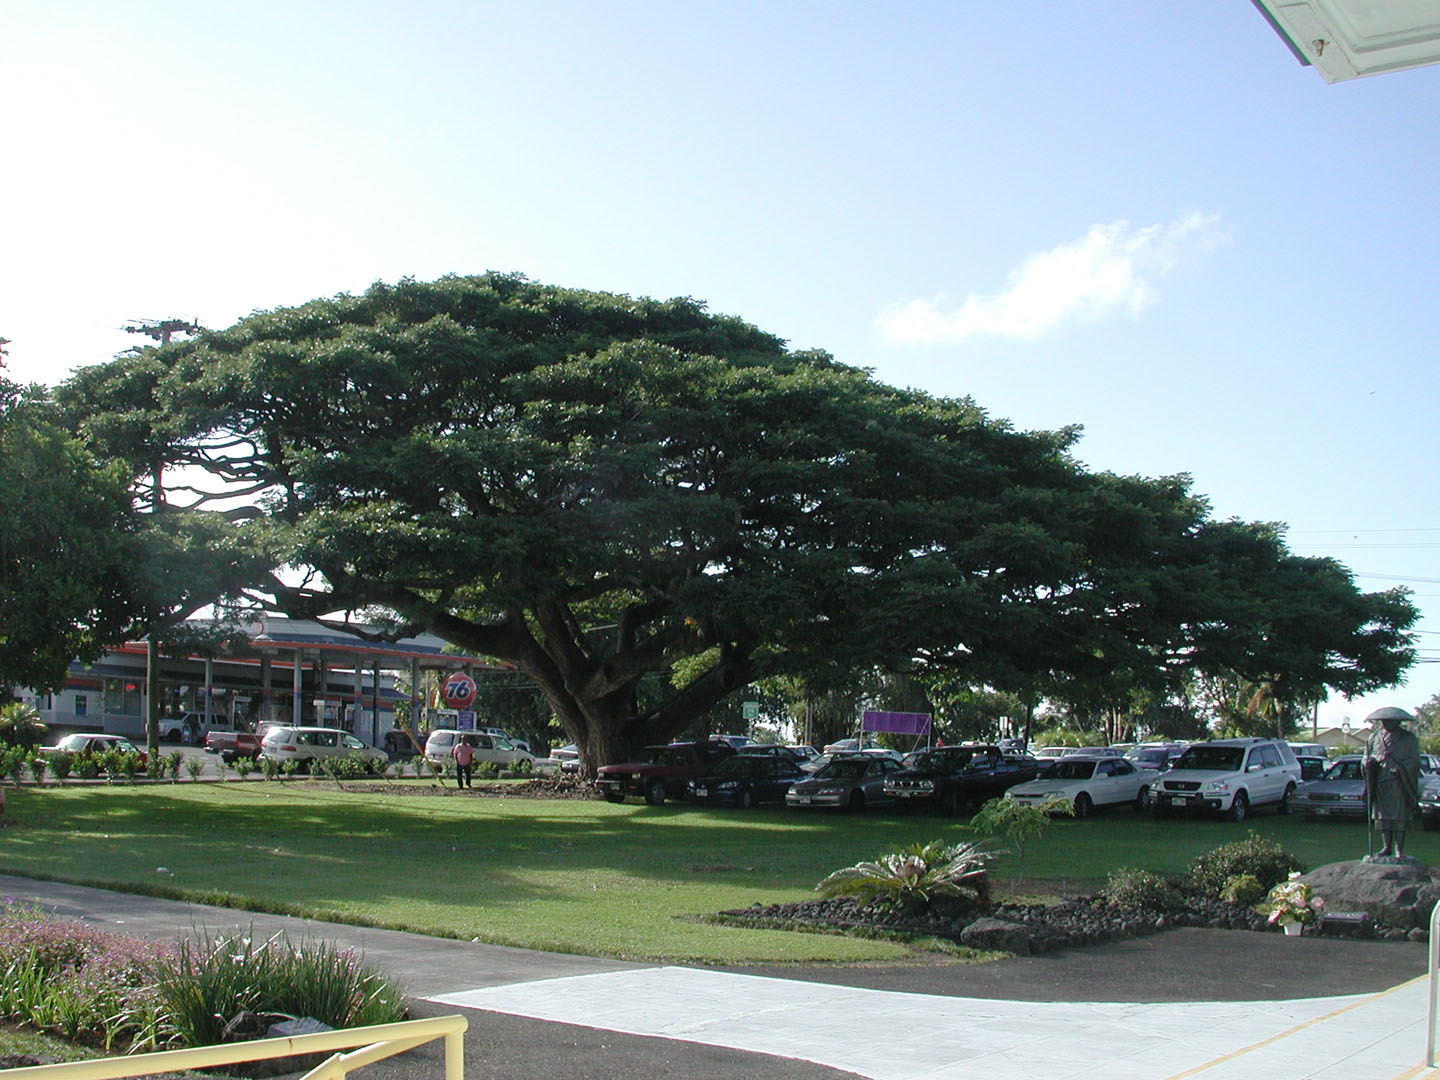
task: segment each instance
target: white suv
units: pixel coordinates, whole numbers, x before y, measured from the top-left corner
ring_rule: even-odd
[[[1242,821],[1253,806],[1275,805],[1280,813],[1287,813],[1289,800],[1301,779],[1300,766],[1291,747],[1281,739],[1245,738],[1193,743],[1154,783],[1151,794],[1152,805],[1157,818],[1177,812],[1215,812],[1237,822]]]
[[[342,758],[357,754],[364,757],[372,770],[388,763],[388,755],[370,746],[349,732],[339,729],[315,727],[274,726],[266,731],[260,745],[261,757],[282,762],[295,759],[301,769],[309,771],[318,760],[329,758]]]

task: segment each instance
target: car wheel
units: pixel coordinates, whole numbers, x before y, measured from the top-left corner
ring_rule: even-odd
[[[1074,817],[1078,819],[1083,819],[1089,816],[1093,810],[1093,803],[1089,795],[1084,792],[1080,792],[1076,797],[1074,801]]]
[[[1244,821],[1248,812],[1248,798],[1244,791],[1237,792],[1227,815],[1230,821],[1238,823]]]
[[[623,803],[625,797],[621,794],[607,791],[604,795],[605,800],[612,803]]]
[[[1286,788],[1279,804],[1276,811],[1281,815],[1290,814],[1290,800],[1296,789],[1294,784],[1289,784]]]
[[[848,798],[847,807],[849,811],[856,812],[864,809],[865,805],[865,796],[862,790],[855,789]]]
[[[737,795],[737,806],[741,809],[750,809],[754,807],[756,801],[755,796],[752,790],[748,788],[742,788]]]
[[[648,804],[653,806],[663,804],[666,797],[666,791],[663,781],[657,779],[650,782],[647,786],[645,792],[645,800]]]
[[[1144,811],[1149,805],[1149,786],[1142,786],[1137,793],[1133,804],[1135,811]]]

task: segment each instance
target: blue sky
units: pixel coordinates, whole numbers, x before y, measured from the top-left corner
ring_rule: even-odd
[[[1366,590],[1410,585],[1425,615],[1418,640],[1423,658],[1402,689],[1321,706],[1322,724],[1393,703],[1413,708],[1440,690],[1440,502],[1435,493],[1436,307],[1440,66],[1329,85],[1295,59],[1247,0],[1178,4],[1151,0],[909,3],[384,3],[0,3],[0,144],[5,151],[0,247],[0,322],[13,378],[52,384],[137,342],[120,329],[130,320],[184,315],[219,328],[250,312],[401,278],[504,270],[559,284],[652,296],[688,295],[895,383],[975,401],[1023,429],[1084,425],[1078,456],[1093,468],[1148,475],[1189,472],[1217,516],[1288,522],[1293,550],[1340,558]]]

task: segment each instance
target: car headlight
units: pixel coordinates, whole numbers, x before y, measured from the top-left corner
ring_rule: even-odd
[[[1353,802],[1363,802],[1365,797],[1363,793],[1357,794],[1348,794],[1342,795],[1342,800]]]
[[[638,772],[633,773],[631,779],[637,782],[643,780],[643,774]]]
[[[814,790],[812,794],[829,796],[842,794],[844,789],[840,787],[835,787],[822,787]]]
[[[930,780],[921,780],[915,786],[920,790],[933,791],[934,787],[934,781]]]
[[[1224,792],[1229,790],[1232,782],[1228,780],[1215,780],[1206,784],[1204,790],[1207,792]]]
[[[738,787],[738,781],[731,780],[729,781],[724,781],[716,785],[716,790],[732,790]]]

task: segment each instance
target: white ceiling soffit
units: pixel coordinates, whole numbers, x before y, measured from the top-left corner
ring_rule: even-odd
[[[1440,62],[1440,0],[1252,0],[1303,64],[1314,66],[1328,83],[1433,64]]]

